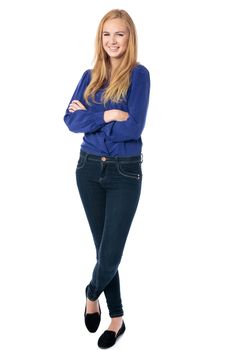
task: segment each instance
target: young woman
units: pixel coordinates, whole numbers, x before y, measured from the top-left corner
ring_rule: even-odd
[[[111,320],[109,327],[101,336],[98,341],[98,347],[107,348],[115,344],[116,340],[125,330],[118,269],[122,256],[127,237],[140,197],[142,178],[142,145],[141,134],[144,128],[149,101],[150,83],[150,76],[148,70],[142,65],[137,62],[137,42],[135,25],[127,12],[123,10],[112,10],[103,17],[97,30],[95,60],[94,68],[86,70],[80,80],[67,108],[64,120],[70,131],[84,134],[76,171],[77,185],[93,238],[96,250],[96,262],[91,279],[86,288],[86,303],[84,317],[87,329],[91,332],[95,332],[100,324],[101,310],[98,298],[104,291]]]

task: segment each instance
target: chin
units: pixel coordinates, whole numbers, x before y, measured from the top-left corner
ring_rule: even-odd
[[[115,58],[119,58],[123,55],[120,53],[114,53],[110,52],[112,53],[108,53],[109,56]]]
[[[120,55],[110,55],[110,57],[115,58],[120,58],[122,56]]]

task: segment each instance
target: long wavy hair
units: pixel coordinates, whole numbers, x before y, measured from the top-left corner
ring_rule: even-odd
[[[137,59],[137,36],[135,24],[132,19],[126,11],[117,9],[115,9],[108,12],[102,19],[99,24],[95,41],[95,45],[94,66],[91,75],[91,80],[84,93],[84,98],[88,105],[92,105],[88,100],[89,96],[96,104],[95,95],[98,90],[106,84],[108,84],[103,93],[101,103],[106,104],[110,99],[114,102],[120,102],[126,96],[130,83],[130,77],[133,67],[138,64]],[[110,59],[103,47],[102,41],[103,29],[104,23],[108,20],[115,19],[118,18],[122,19],[128,28],[129,34],[128,43],[126,51],[118,66],[111,76],[111,66]]]

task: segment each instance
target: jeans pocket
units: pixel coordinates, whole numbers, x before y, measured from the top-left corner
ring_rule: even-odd
[[[125,177],[134,179],[139,180],[143,177],[142,176],[141,162],[118,162],[117,167],[119,174]]]
[[[76,170],[82,169],[84,166],[86,162],[86,157],[81,155],[80,155],[77,165]]]

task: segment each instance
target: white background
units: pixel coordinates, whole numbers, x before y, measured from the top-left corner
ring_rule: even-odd
[[[149,69],[151,76],[151,95],[146,127],[143,133],[143,187],[140,203],[130,233],[120,267],[121,283],[127,331],[115,348],[126,350],[130,348],[168,350],[216,349],[233,350],[232,331],[233,327],[232,242],[233,177],[232,158],[233,110],[232,106],[233,88],[232,20],[231,1],[184,0],[142,1],[29,1],[22,0],[2,2],[0,19],[1,33],[1,111],[0,140],[1,162],[1,219],[0,266],[1,270],[0,307],[0,350],[95,349],[98,338],[110,323],[103,294],[100,298],[103,315],[100,327],[96,334],[90,334],[84,327],[83,316],[85,299],[84,288],[89,281],[95,261],[94,246],[76,186],[75,171],[82,135],[69,132],[63,120],[66,107],[84,70],[91,68],[94,51],[94,40],[98,24],[104,14],[114,8],[124,8],[132,17],[138,30],[139,48],[139,61]]]

